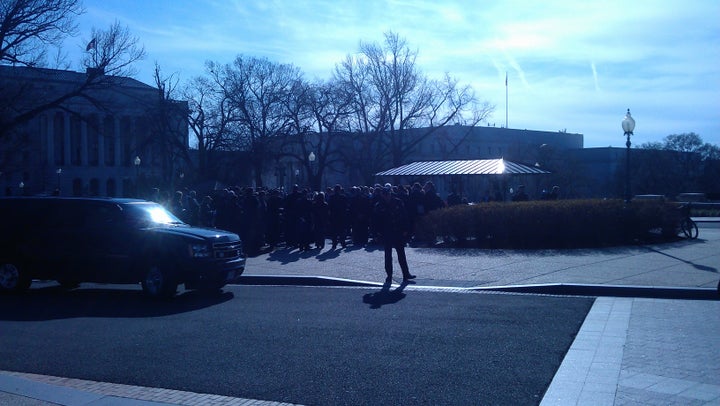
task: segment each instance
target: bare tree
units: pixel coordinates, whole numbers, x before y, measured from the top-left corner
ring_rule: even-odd
[[[144,47],[138,45],[139,41],[137,37],[132,36],[128,28],[120,25],[117,20],[106,30],[92,29],[91,39],[86,48],[86,53],[82,63],[88,70],[88,81],[93,82],[103,75],[133,77],[137,73],[132,64],[145,57]]]
[[[328,169],[332,169],[339,163],[344,161],[338,151],[338,139],[345,135],[342,130],[346,124],[348,116],[352,113],[351,100],[345,92],[333,82],[324,82],[306,83],[300,80],[292,90],[288,110],[292,123],[289,147],[294,153],[289,154],[304,165],[309,175],[310,186],[315,190],[319,190],[321,185],[324,172]],[[314,162],[309,161],[310,152],[316,157]]]
[[[347,167],[366,183],[370,183],[376,170],[382,167],[384,159],[383,146],[380,140],[384,125],[376,93],[372,90],[370,70],[365,68],[365,62],[361,55],[349,56],[344,61],[335,67],[334,82],[350,99],[352,112],[348,119],[346,130],[356,135],[352,140],[351,146],[342,150]]]
[[[222,151],[229,151],[234,149],[234,135],[238,135],[236,106],[231,102],[225,81],[225,76],[220,73],[216,64],[209,62],[205,65],[209,76],[199,76],[191,80],[183,90],[183,98],[188,100],[189,114],[189,127],[194,137],[198,152],[198,176],[202,179],[208,179],[214,176],[215,171],[211,166],[214,161],[212,157]]]
[[[275,137],[287,135],[291,127],[291,119],[287,111],[288,99],[293,87],[302,76],[299,69],[291,65],[275,63],[263,58],[238,56],[232,64],[226,66],[222,73],[227,84],[225,91],[235,110],[240,132],[236,139],[238,149],[247,151],[253,168],[255,183],[258,187],[263,186],[262,175],[265,166],[272,156],[270,149],[270,141]]]
[[[160,66],[156,63],[154,73],[154,79],[158,91],[156,100],[149,103],[149,107],[146,112],[146,117],[150,125],[149,137],[144,141],[143,147],[152,145],[161,153],[152,155],[154,159],[161,160],[157,163],[161,170],[162,184],[173,186],[181,173],[185,174],[184,170],[190,165],[191,161],[188,150],[187,135],[188,124],[187,120],[188,112],[188,107],[186,102],[175,100],[175,96],[178,92],[178,78],[174,75],[166,76],[162,74]]]
[[[84,12],[80,0],[3,0],[0,4],[0,64],[7,64],[27,66],[43,66],[47,54],[48,47],[60,48],[62,42],[65,38],[75,35],[78,29],[74,19]]]
[[[356,109],[354,130],[360,132],[366,138],[358,143],[363,155],[361,161],[370,164],[366,171],[371,172],[379,169],[380,162],[377,157],[390,156],[392,166],[401,165],[416,146],[440,127],[451,124],[475,125],[486,118],[493,109],[487,103],[479,104],[471,86],[459,86],[458,82],[447,75],[441,80],[430,80],[418,69],[416,62],[418,51],[409,48],[406,41],[393,32],[387,32],[383,45],[374,43],[361,43],[360,54],[354,57],[348,56],[345,61],[336,67],[335,77],[347,91],[353,94]],[[425,127],[430,129],[421,136],[407,137],[405,129]]]

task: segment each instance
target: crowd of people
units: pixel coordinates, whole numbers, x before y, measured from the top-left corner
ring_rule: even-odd
[[[280,189],[272,189],[245,187],[229,187],[199,198],[194,190],[175,191],[173,195],[163,195],[155,188],[150,199],[161,203],[174,214],[185,222],[196,226],[220,228],[237,233],[242,238],[247,255],[256,255],[264,249],[273,249],[280,245],[301,250],[323,249],[329,240],[335,250],[338,246],[345,248],[348,243],[363,246],[371,242],[382,242],[383,235],[388,233],[380,212],[383,192],[388,192],[400,201],[407,230],[403,230],[407,237],[405,242],[412,238],[415,224],[420,216],[443,207],[468,203],[458,194],[451,192],[445,200],[439,196],[433,183],[429,181],[423,184],[417,182],[406,186],[394,185],[354,186],[347,190],[338,184],[323,191],[312,191],[296,185],[287,193]],[[520,201],[529,199],[521,185],[512,200]],[[557,186],[547,198],[557,198]]]
[[[416,183],[410,186],[385,185],[363,186],[354,186],[347,190],[338,184],[323,191],[311,191],[296,185],[287,194],[279,189],[270,189],[246,187],[229,187],[199,198],[194,190],[176,191],[173,195],[163,194],[155,188],[150,199],[162,204],[184,222],[197,226],[219,228],[234,232],[241,236],[248,255],[257,255],[263,248],[272,249],[280,245],[301,250],[323,249],[329,240],[333,249],[351,244],[363,246],[374,241],[378,242],[382,239],[380,223],[376,209],[385,190],[401,201],[408,226],[407,235],[412,236],[412,226],[419,216],[447,205],[460,204],[461,200],[448,196],[447,202],[439,196],[432,181],[424,184]]]

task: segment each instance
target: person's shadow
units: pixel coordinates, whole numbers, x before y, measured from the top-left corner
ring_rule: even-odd
[[[384,305],[396,303],[406,297],[406,295],[403,291],[409,283],[405,281],[396,288],[392,290],[390,290],[392,282],[388,280],[383,286],[381,290],[377,292],[365,294],[363,297],[363,302],[370,305],[370,309],[379,309]]]

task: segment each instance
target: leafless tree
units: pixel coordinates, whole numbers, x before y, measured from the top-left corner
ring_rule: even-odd
[[[324,172],[328,169],[332,169],[342,160],[338,150],[339,144],[338,140],[346,134],[341,130],[345,127],[348,116],[352,113],[351,104],[351,99],[341,88],[331,81],[327,82],[318,81],[314,83],[299,82],[293,87],[288,108],[292,123],[291,134],[288,138],[293,141],[289,144],[295,153],[290,155],[303,164],[308,172],[310,186],[315,190],[319,190],[321,185]],[[309,161],[310,152],[316,157],[314,162]]]
[[[151,156],[160,161],[156,163],[161,169],[162,184],[174,186],[182,173],[183,177],[191,162],[189,155],[186,135],[188,127],[187,117],[188,113],[187,102],[175,100],[178,93],[178,78],[174,75],[164,76],[159,65],[156,63],[153,77],[158,91],[156,101],[150,101],[146,114],[150,129],[147,140],[143,140],[144,147],[153,147],[160,152]]]
[[[59,48],[64,39],[77,33],[75,18],[84,12],[80,0],[3,0],[0,4],[0,64],[7,64],[27,66],[42,66],[46,59],[48,48],[52,47]]]
[[[86,53],[82,63],[88,71],[88,82],[100,82],[103,76],[114,76],[133,77],[137,73],[132,64],[145,57],[144,47],[138,45],[139,41],[137,37],[132,36],[128,28],[121,25],[117,20],[106,30],[92,28],[91,39],[86,48]]]
[[[234,149],[234,138],[239,132],[237,128],[238,124],[236,109],[229,96],[225,76],[220,73],[218,67],[215,63],[209,62],[206,65],[208,76],[199,76],[192,79],[185,87],[183,91],[183,98],[188,100],[189,116],[189,127],[194,137],[198,152],[198,175],[201,179],[210,178],[214,172],[211,163],[218,161],[212,157],[223,151],[230,151]]]
[[[288,135],[291,125],[291,118],[287,111],[288,101],[294,85],[301,79],[302,75],[299,69],[291,65],[275,63],[263,58],[238,56],[232,64],[226,65],[221,74],[226,84],[226,94],[236,110],[236,116],[240,131],[236,138],[238,150],[247,151],[253,168],[255,183],[258,187],[263,186],[262,175],[265,166],[272,156],[269,143],[275,137]]]
[[[416,146],[438,128],[450,124],[476,125],[488,116],[493,110],[487,103],[479,103],[471,86],[460,86],[456,80],[447,75],[441,80],[432,80],[425,76],[416,65],[418,51],[410,49],[405,40],[400,38],[396,33],[388,32],[382,45],[374,43],[361,43],[359,55],[349,57],[335,68],[335,77],[345,90],[353,94],[356,112],[352,130],[360,132],[365,139],[358,142],[362,153],[361,161],[370,164],[366,171],[376,171],[381,163],[377,158],[389,155],[393,166],[401,165]],[[423,136],[408,137],[403,130],[424,127],[429,129]]]

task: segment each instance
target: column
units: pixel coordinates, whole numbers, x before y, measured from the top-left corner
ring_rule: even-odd
[[[104,132],[105,128],[105,117],[99,117],[97,122],[98,130],[98,167],[105,167],[105,136]]]
[[[121,154],[122,145],[121,141],[122,137],[120,133],[121,129],[120,122],[122,121],[117,117],[113,117],[113,123],[115,138],[114,136],[115,149],[114,153],[115,157],[115,166],[121,166],[119,167],[126,166],[122,160],[122,152]]]
[[[88,154],[88,132],[87,130],[88,124],[86,120],[81,120],[80,128],[81,130],[81,166],[86,167],[89,165]]]
[[[46,156],[47,154],[46,161],[49,165],[55,165],[55,159],[54,126],[54,119],[55,113],[49,111],[48,114],[41,116],[41,124],[44,120],[46,142],[47,147]]]
[[[63,160],[66,166],[71,166],[72,164],[71,134],[71,118],[70,114],[65,113],[64,118],[64,135],[63,139],[64,145],[64,158]]]

